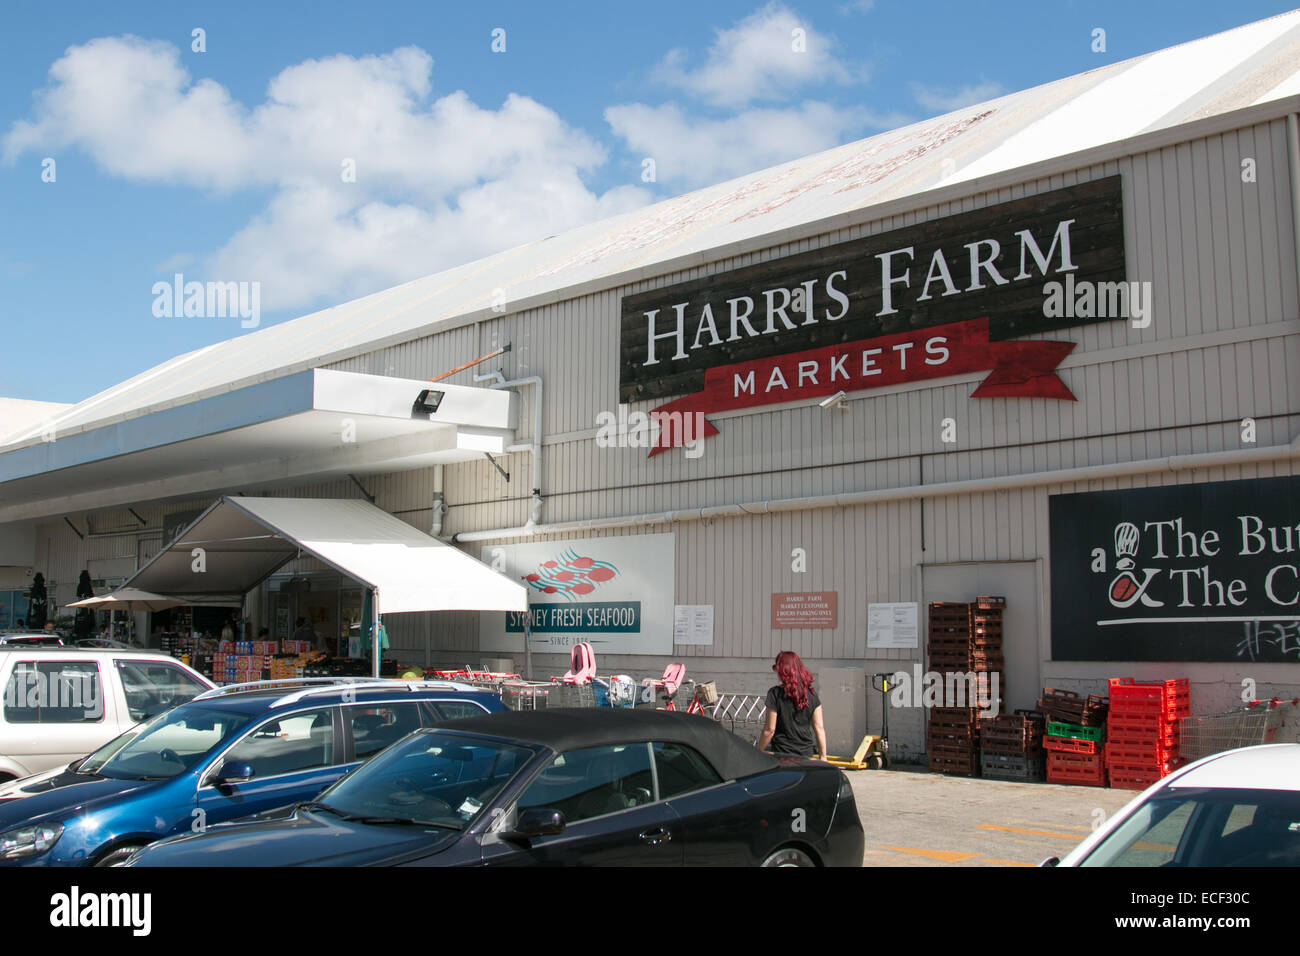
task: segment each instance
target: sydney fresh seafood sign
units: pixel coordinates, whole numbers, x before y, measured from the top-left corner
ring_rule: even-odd
[[[629,296],[621,303],[620,402],[683,396],[650,412],[666,417],[773,404],[974,372],[989,372],[971,397],[1033,397],[1075,399],[1054,371],[1074,346],[1070,341],[1023,340],[1022,336],[1121,317],[1103,310],[1046,308],[1051,289],[1115,285],[1125,280],[1121,181],[1114,176]],[[667,428],[658,450],[683,443],[678,430]],[[717,434],[710,423],[703,434]]]
[[[1052,496],[1050,502],[1053,660],[1300,662],[1300,477],[1284,477]]]
[[[529,612],[483,613],[480,617],[481,646],[486,651],[521,651],[521,639],[527,625],[534,651],[560,651],[584,640],[593,644],[597,652],[669,654],[672,650],[675,567],[674,535],[660,534],[487,546],[482,551],[483,562],[522,583],[529,589]]]

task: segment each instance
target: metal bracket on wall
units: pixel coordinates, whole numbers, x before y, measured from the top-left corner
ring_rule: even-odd
[[[506,482],[510,482],[510,475],[497,462],[490,453],[484,452],[484,456],[499,474],[503,477]]]
[[[77,529],[77,527],[72,523],[70,519],[65,516],[64,520],[72,530],[76,533],[79,539],[85,540],[85,535]]]
[[[354,474],[349,473],[348,476],[353,482],[360,489],[362,493],[371,504],[374,504],[376,499],[374,495],[370,494],[364,486]]]

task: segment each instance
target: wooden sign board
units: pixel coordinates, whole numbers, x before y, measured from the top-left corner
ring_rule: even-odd
[[[619,386],[621,403],[700,392],[707,369],[891,336],[987,317],[990,342],[1125,316],[1052,312],[1046,306],[1045,284],[1118,282],[1126,279],[1120,176],[1112,176],[630,296],[622,300]]]

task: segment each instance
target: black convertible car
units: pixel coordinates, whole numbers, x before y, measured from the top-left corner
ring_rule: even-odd
[[[512,712],[454,721],[407,736],[324,791],[317,799],[254,820],[215,827],[205,833],[163,840],[139,851],[127,866],[417,865],[861,866],[865,838],[849,782],[841,771],[822,762],[773,758],[705,718],[659,711],[598,709]]]

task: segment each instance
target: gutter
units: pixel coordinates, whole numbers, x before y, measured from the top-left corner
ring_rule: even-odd
[[[1270,462],[1300,458],[1300,439],[1300,434],[1288,444],[1252,449],[1184,455],[999,477],[984,478],[829,495],[728,504],[673,511],[540,525],[530,523],[522,527],[463,532],[453,535],[452,542],[458,543],[638,527],[705,520],[720,517],[737,517],[838,507],[842,508],[910,500],[919,500],[1164,472],[1174,472]]]

